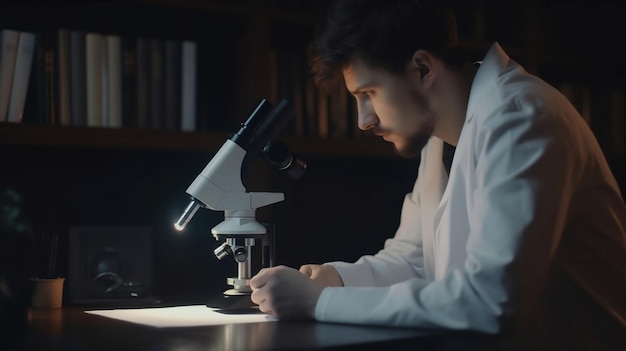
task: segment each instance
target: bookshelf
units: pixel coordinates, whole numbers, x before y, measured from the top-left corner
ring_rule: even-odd
[[[131,38],[147,38],[178,41],[187,40],[197,43],[197,132],[207,132],[206,138],[220,137],[234,130],[260,98],[267,98],[274,102],[281,98],[288,98],[296,104],[294,121],[288,131],[294,139],[339,139],[352,155],[373,139],[356,140],[361,133],[355,129],[354,112],[351,102],[338,110],[328,106],[331,116],[341,115],[340,121],[326,121],[335,131],[320,130],[321,100],[326,98],[308,86],[304,50],[312,37],[314,27],[329,1],[298,0],[238,1],[212,0],[118,0],[97,2],[63,1],[30,3],[16,0],[2,2],[0,14],[0,22],[6,28],[42,33],[54,32],[59,29],[79,30]],[[559,88],[570,91],[572,86],[583,95],[618,95],[624,91],[623,68],[621,64],[623,57],[623,13],[615,2],[583,1],[574,3],[558,0],[548,2],[511,0],[507,1],[452,1],[459,15],[458,24],[463,45],[480,53],[494,40],[499,41],[512,57]],[[44,120],[47,113],[31,95],[24,116],[34,124],[61,124]],[[622,126],[620,121],[602,121],[590,118],[590,123],[598,134],[609,126]],[[603,57],[603,64],[590,53],[607,46],[617,54]],[[619,141],[612,140],[607,148],[625,157]],[[573,102],[582,109],[593,110],[579,100]],[[347,98],[339,94],[327,99],[342,101]],[[50,128],[50,134],[64,134],[57,128]],[[613,111],[600,111],[595,114],[616,115]],[[154,139],[163,140],[156,131]],[[148,141],[151,130],[145,130]],[[67,133],[78,134],[77,128]],[[584,50],[583,44],[594,50]],[[29,90],[36,83],[31,80]],[[57,100],[57,111],[62,104]],[[322,152],[333,152],[337,147]],[[125,125],[129,130],[137,127]],[[181,138],[190,137],[183,132]]]
[[[152,148],[153,141],[176,137],[175,133],[160,133],[162,129],[181,131],[180,116],[165,117],[164,112],[177,109],[165,105],[172,93],[166,91],[167,61],[163,47],[172,42],[180,48],[181,42],[192,42],[196,47],[195,86],[192,106],[195,110],[195,127],[186,131],[206,133],[203,138],[220,137],[235,130],[262,97],[275,103],[285,97],[294,104],[294,119],[286,132],[294,139],[305,137],[297,143],[310,152],[343,155],[354,155],[374,148],[365,147],[373,138],[351,141],[361,134],[355,130],[355,110],[349,107],[347,91],[341,94],[342,108],[331,107],[338,103],[318,91],[313,85],[306,67],[305,49],[311,38],[316,21],[326,5],[325,1],[290,0],[260,1],[217,1],[120,0],[116,1],[82,3],[71,1],[38,4],[31,7],[16,0],[3,4],[2,25],[37,34],[39,55],[35,60],[21,129],[16,130],[0,122],[3,134],[13,133],[36,134],[46,129],[50,136],[39,140],[64,140],[63,145],[83,146],[79,133],[87,139],[96,132],[81,127],[120,127],[120,121],[112,124],[111,120],[122,120],[122,130],[110,131],[113,140],[120,139],[119,146],[141,144],[123,142],[129,133]],[[90,84],[82,85],[74,97],[74,86],[69,93],[67,86],[77,80],[73,62],[63,64],[61,57],[71,56],[66,51],[63,56],[60,42],[70,42],[70,53],[73,38],[82,35],[82,45],[97,51],[88,50],[82,71]],[[94,65],[106,72],[113,60],[121,60],[122,74],[118,87],[111,89],[113,79],[92,70]],[[324,147],[316,151],[312,146],[332,136],[331,146],[339,143],[341,147]],[[101,42],[116,39],[118,55],[113,59],[107,54],[114,50]],[[32,139],[7,137],[2,143],[17,141],[22,145]],[[128,56],[132,59],[129,78],[125,75]],[[104,147],[117,147],[116,141],[99,144]],[[74,101],[81,101],[81,110],[74,112]],[[121,110],[124,116],[113,118],[113,112]],[[373,151],[375,157],[393,153]],[[116,96],[122,106],[109,103]],[[173,103],[184,106],[179,95]],[[182,133],[179,139],[194,138],[188,134]],[[163,147],[179,144],[163,141]],[[53,57],[52,65],[46,60]],[[325,127],[317,128],[321,122]],[[373,146],[382,144],[374,141]]]

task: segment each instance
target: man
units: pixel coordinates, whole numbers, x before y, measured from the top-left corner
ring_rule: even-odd
[[[316,44],[313,68],[318,84],[325,86],[342,78],[357,102],[359,127],[392,142],[400,155],[411,157],[421,154],[417,180],[411,193],[405,197],[399,229],[377,255],[361,257],[356,263],[337,262],[320,265],[304,265],[299,271],[284,266],[261,270],[251,281],[252,299],[264,311],[282,318],[312,318],[322,321],[451,330],[467,330],[506,335],[519,347],[552,348],[568,345],[587,349],[623,343],[626,329],[626,209],[617,184],[590,129],[572,105],[558,91],[519,66],[495,42],[478,62],[466,58],[457,45],[454,22],[445,7],[437,1],[401,0],[344,0],[334,1],[325,27]],[[442,163],[443,142],[457,147],[449,174]]]

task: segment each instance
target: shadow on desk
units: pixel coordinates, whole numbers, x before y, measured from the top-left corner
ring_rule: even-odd
[[[29,310],[29,332],[26,350],[53,350],[82,351],[119,350],[204,351],[217,350],[221,351],[292,350],[401,350],[409,349],[430,350],[484,350],[482,342],[489,337],[471,334],[434,334],[409,329],[363,326],[310,322],[289,322],[285,321],[194,327],[156,328],[84,313],[84,308],[64,307],[63,309]]]

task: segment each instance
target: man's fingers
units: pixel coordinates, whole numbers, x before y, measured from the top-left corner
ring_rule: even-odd
[[[272,313],[272,311],[268,302],[265,295],[266,295],[264,289],[259,289],[261,290],[254,290],[251,295],[251,298],[252,302],[258,305],[261,312],[268,313]]]
[[[261,303],[263,304],[259,304],[259,309],[261,312],[270,314],[275,315],[274,311],[269,308],[269,305],[265,303]]]
[[[250,296],[253,303],[258,304],[256,305],[261,305],[266,299],[265,295],[266,295],[264,290],[260,289],[257,289],[253,290]]]
[[[300,267],[299,271],[309,277],[311,277],[313,270],[311,265],[304,265]]]
[[[260,288],[253,289],[250,297],[252,302],[258,305],[260,311],[264,313],[275,315],[274,311],[273,311],[271,302],[268,298],[268,290],[265,286]]]
[[[253,289],[257,289],[265,285],[267,282],[269,278],[268,268],[263,268],[253,277],[251,278],[249,283],[251,288]]]

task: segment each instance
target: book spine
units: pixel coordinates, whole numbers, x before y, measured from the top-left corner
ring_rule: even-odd
[[[137,38],[136,47],[136,76],[137,98],[137,109],[136,113],[137,117],[137,127],[142,129],[149,128],[149,63],[149,46],[147,38]]]
[[[102,48],[101,66],[100,73],[101,77],[102,113],[102,127],[108,127],[110,122],[109,121],[109,109],[110,105],[109,96],[109,68],[108,61],[109,57],[108,52],[108,42],[105,35],[101,34]]]
[[[182,118],[181,129],[184,131],[195,131],[197,122],[196,113],[196,90],[197,84],[196,80],[197,68],[197,44],[193,41],[184,41],[182,45],[182,80],[181,84],[182,94],[181,92],[182,98],[181,112]]]
[[[124,36],[122,39],[122,125],[126,128],[137,128],[138,124],[137,117],[137,95],[136,48],[136,44],[137,42],[135,38]]]
[[[304,136],[306,128],[305,124],[304,109],[303,74],[301,69],[303,60],[297,54],[290,54],[289,57],[291,66],[290,69],[292,84],[291,83],[292,93],[292,99],[294,114],[294,131],[296,136]]]
[[[45,38],[45,31],[38,31],[35,35],[35,48],[32,69],[24,109],[24,115],[22,119],[22,123],[35,124],[44,124],[48,122],[47,117],[48,111],[47,102],[45,62],[45,50],[44,46]]]
[[[42,37],[43,43],[44,78],[44,93],[45,103],[44,122],[50,125],[56,125],[58,122],[57,98],[56,75],[56,54],[57,48],[56,44],[57,38],[55,32],[45,31]]]
[[[22,120],[30,76],[32,68],[35,48],[35,34],[27,32],[20,32],[15,67],[11,89],[11,96],[9,104],[7,119],[10,122],[20,123]]]
[[[102,73],[103,49],[103,40],[102,35],[95,33],[86,33],[86,72],[87,82],[86,86],[87,94],[87,126],[92,127],[103,127],[103,118],[102,114],[103,110],[102,101],[103,96],[102,89],[103,84]]]
[[[58,109],[59,125],[67,126],[71,124],[70,111],[70,80],[69,72],[70,68],[69,53],[69,30],[65,28],[61,28],[57,30],[57,73]]]
[[[329,116],[329,98],[328,94],[324,91],[320,91],[318,96],[317,103],[318,111],[317,109],[318,127],[318,136],[321,138],[327,138],[330,136]]]
[[[278,82],[279,70],[278,55],[279,55],[276,49],[270,48],[268,55],[268,71],[270,79],[268,88],[269,88],[268,98],[272,103],[276,103],[280,100]]]
[[[122,127],[122,86],[122,73],[121,38],[116,35],[110,35],[106,37],[107,43],[107,63],[108,67],[107,71],[108,75],[108,114],[108,126],[111,127],[118,128]]]
[[[334,138],[345,138],[348,134],[347,129],[348,131],[348,97],[343,86],[337,84],[332,89],[330,96],[330,104],[329,127],[330,136]]]
[[[70,69],[69,73],[70,77],[70,118],[72,126],[87,126],[87,119],[86,121],[87,114],[86,75],[86,37],[85,32],[73,29],[70,33]]]
[[[4,122],[7,121],[7,117],[13,79],[18,48],[19,32],[14,30],[2,30],[0,33],[0,122]]]
[[[277,59],[276,65],[278,66],[276,77],[275,76],[277,91],[276,93],[277,97],[275,103],[282,99],[287,99],[293,105],[293,94],[292,83],[293,85],[291,66],[288,53],[284,51],[277,51],[276,59]],[[296,135],[295,126],[295,119],[290,119],[288,124],[284,131]]]
[[[149,80],[150,84],[149,101],[149,117],[151,122],[150,126],[154,129],[161,129],[165,127],[164,115],[164,48],[163,41],[159,39],[151,39],[149,44],[150,48],[150,63]]]
[[[175,130],[180,127],[181,91],[181,45],[179,41],[173,40],[167,40],[165,43],[165,66],[164,64],[165,74],[164,78],[165,82],[165,111],[166,129]]]
[[[306,122],[306,126],[307,136],[318,136],[318,124],[316,110],[316,88],[313,81],[310,77],[307,77],[304,84],[304,117]]]

